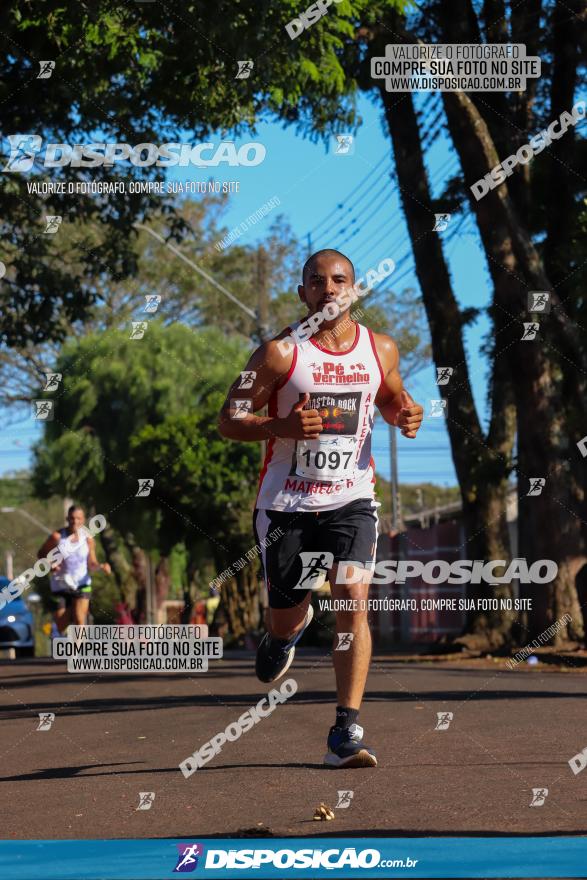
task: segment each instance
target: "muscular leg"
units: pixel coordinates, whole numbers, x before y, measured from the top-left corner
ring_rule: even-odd
[[[60,607],[54,611],[54,620],[56,624],[57,628],[60,633],[64,632],[66,628],[70,622],[70,613],[68,608],[64,607]]]
[[[338,705],[359,710],[364,693],[371,656],[371,636],[368,624],[368,614],[367,610],[370,573],[365,571],[360,582],[355,584],[339,584],[335,583],[337,566],[334,566],[330,576],[332,599],[354,600],[354,610],[344,610],[336,611],[336,633],[352,633],[353,637],[348,650],[336,650],[338,639],[336,635],[333,650],[333,662],[336,680]]]
[[[89,607],[90,599],[78,598],[72,602],[72,624],[79,626],[86,624]]]
[[[267,608],[266,613],[266,627],[272,637],[280,639],[288,639],[293,637],[301,628],[306,616],[309,603],[311,599],[311,591],[304,598],[299,605],[289,608],[282,609],[272,608]]]

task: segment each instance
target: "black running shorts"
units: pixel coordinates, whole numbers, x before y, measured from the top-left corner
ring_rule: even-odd
[[[58,609],[65,608],[69,609],[77,599],[91,599],[92,593],[92,586],[85,586],[76,591],[60,591],[51,593],[52,604],[52,610],[54,611]]]
[[[352,562],[366,567],[371,566],[375,558],[377,535],[377,521],[376,506],[372,499],[358,499],[338,508],[321,512],[288,512],[259,509],[254,511],[253,524],[257,542],[260,546],[264,577],[268,592],[269,605],[273,608],[290,608],[300,604],[310,591],[318,585],[326,571],[336,562]]]

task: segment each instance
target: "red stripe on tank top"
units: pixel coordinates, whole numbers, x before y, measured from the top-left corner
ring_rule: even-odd
[[[383,384],[385,377],[383,369],[377,352],[375,342],[372,331],[368,327],[368,332],[370,341],[374,356],[378,365],[380,373],[381,379],[381,384]]]
[[[268,415],[276,418],[278,409],[277,393],[289,380],[294,371],[297,360],[297,346],[294,346],[293,353],[292,362],[287,374],[280,382],[272,393],[268,402]],[[271,438],[268,443],[267,449],[259,479],[258,490],[255,502],[255,508],[260,493],[263,481],[268,469],[269,464],[272,458],[275,443],[275,439]]]

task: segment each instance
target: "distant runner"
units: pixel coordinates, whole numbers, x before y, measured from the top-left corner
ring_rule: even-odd
[[[45,558],[52,549],[57,548],[65,555],[60,565],[52,565],[51,570],[50,587],[57,606],[54,612],[54,619],[59,632],[64,632],[68,624],[81,625],[86,624],[92,590],[90,571],[100,569],[109,575],[112,571],[108,563],[98,563],[95,552],[95,543],[93,537],[80,531],[85,523],[84,510],[79,506],[73,505],[68,509],[67,518],[68,526],[52,533],[38,551],[37,558]]]
[[[356,278],[351,260],[336,250],[326,249],[313,254],[305,263],[298,292],[310,315],[333,312],[332,303],[340,303],[340,314],[322,323],[311,338],[286,347],[278,341],[288,339],[302,322],[296,323],[256,350],[246,366],[247,382],[237,380],[232,386],[220,414],[219,429],[223,436],[238,441],[269,441],[260,481],[253,522],[258,544],[277,526],[285,534],[261,552],[268,597],[267,632],[257,649],[256,670],[259,680],[269,683],[284,675],[294,658],[295,646],[312,620],[311,590],[301,584],[314,579],[318,568],[326,569],[333,599],[356,599],[355,608],[336,612],[336,634],[351,634],[349,650],[333,651],[338,703],[335,722],[328,735],[325,764],[335,767],[372,767],[378,764],[373,750],[363,744],[363,730],[357,722],[371,657],[371,639],[367,616],[370,570],[376,554],[378,504],[374,499],[375,478],[371,442],[375,406],[386,422],[399,428],[404,436],[414,439],[423,419],[423,410],[404,389],[398,369],[398,348],[390,337],[373,332],[350,318],[350,296]],[[360,576],[358,584],[336,583],[339,563],[353,563]],[[268,404],[267,417],[253,414]]]

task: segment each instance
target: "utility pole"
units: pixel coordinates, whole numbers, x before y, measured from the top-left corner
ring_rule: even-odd
[[[260,245],[257,249],[257,331],[259,336],[260,342],[264,342],[269,336],[269,310],[268,257],[264,245]]]
[[[268,257],[265,249],[263,245],[259,245],[257,249],[257,270],[256,274],[257,292],[257,331],[259,338],[259,342],[262,343],[269,337],[269,300],[268,267]],[[262,440],[260,444],[261,466],[262,468],[266,456],[267,440]],[[267,415],[267,408],[264,406],[260,413],[263,416]]]

